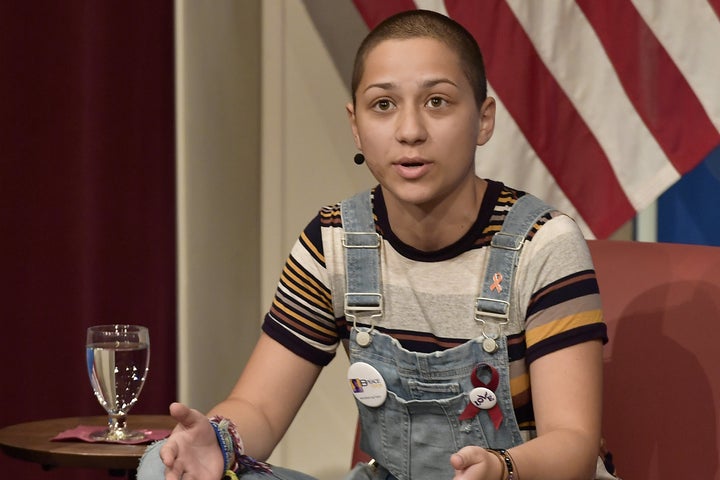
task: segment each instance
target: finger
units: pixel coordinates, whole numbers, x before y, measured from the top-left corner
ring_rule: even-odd
[[[181,480],[183,476],[182,474],[177,474],[169,470],[166,470],[164,480]]]
[[[456,453],[451,456],[450,461],[452,467],[456,470],[462,470],[466,468],[468,464],[465,461],[464,457],[460,453]]]
[[[471,465],[477,463],[484,461],[486,457],[487,452],[483,448],[475,446],[467,446],[459,450],[455,455],[460,456],[463,462],[464,468],[466,468]]]
[[[167,468],[165,472],[165,480],[188,480],[191,478],[186,475],[182,466],[178,462],[171,468]]]
[[[201,419],[206,419],[203,415],[196,411],[191,409],[185,405],[177,402],[170,404],[170,414],[176,421],[184,427],[189,428],[191,427]]]
[[[488,461],[487,453],[483,448],[474,446],[469,446],[463,448],[451,456],[450,460],[451,466],[457,471],[467,470],[475,465],[480,465]]]
[[[177,458],[179,449],[178,444],[172,440],[168,440],[163,446],[160,451],[160,458],[165,467],[165,473],[164,480],[181,480],[183,476],[182,468]]]
[[[178,446],[176,442],[172,440],[168,440],[162,447],[160,451],[160,457],[162,461],[166,468],[171,469],[177,456],[178,452]]]

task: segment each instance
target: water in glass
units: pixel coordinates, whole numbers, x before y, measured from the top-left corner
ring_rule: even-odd
[[[93,434],[94,439],[117,441],[142,439],[143,433],[126,429],[127,413],[137,401],[147,376],[149,361],[149,335],[146,327],[133,325],[105,325],[90,327],[87,332],[86,355],[89,378],[96,397],[109,415],[108,428]]]

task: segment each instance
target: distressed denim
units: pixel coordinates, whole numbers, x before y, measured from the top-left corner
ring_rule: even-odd
[[[515,416],[509,385],[509,373],[505,337],[498,338],[499,349],[491,354],[484,352],[480,338],[443,352],[425,353],[412,352],[402,348],[396,340],[375,330],[371,332],[372,342],[366,347],[359,346],[355,340],[357,333],[355,329],[351,332],[350,353],[351,363],[364,362],[373,366],[385,380],[388,390],[387,400],[378,407],[369,407],[357,401],[362,427],[361,448],[399,480],[427,478],[452,478],[454,472],[449,462],[451,455],[467,445],[508,449],[523,442]],[[481,410],[472,418],[462,421],[458,419],[469,403],[468,393],[474,388],[471,382],[473,369],[480,363],[491,364],[499,373],[499,384],[495,392],[503,418],[499,428],[495,428],[487,410]]]
[[[165,467],[160,458],[159,451],[166,440],[162,440],[151,445],[147,448],[141,460],[137,473],[137,480],[163,480],[165,473]],[[261,479],[267,480],[271,479],[286,480],[315,480],[314,477],[293,470],[272,466],[272,474],[261,472],[250,471],[239,476],[244,480]]]

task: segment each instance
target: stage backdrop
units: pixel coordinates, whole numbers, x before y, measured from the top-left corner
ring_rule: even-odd
[[[140,400],[131,413],[165,413],[167,404],[175,397],[175,331],[176,327],[173,46],[173,0],[114,2],[79,1],[27,2],[17,0],[0,2],[0,326],[0,426],[55,417],[104,414],[89,386],[84,357],[85,329],[92,324],[127,323],[148,325],[151,333],[151,370]],[[66,469],[43,472],[39,466],[0,455],[1,478],[83,479],[107,477],[106,472]]]

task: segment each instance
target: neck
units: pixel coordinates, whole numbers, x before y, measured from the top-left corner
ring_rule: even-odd
[[[448,246],[456,242],[469,231],[476,219],[487,187],[487,181],[474,177],[464,188],[456,189],[451,195],[436,203],[428,204],[412,204],[399,201],[390,195],[385,194],[385,202],[391,227],[396,236],[404,243],[422,251],[435,251]]]

